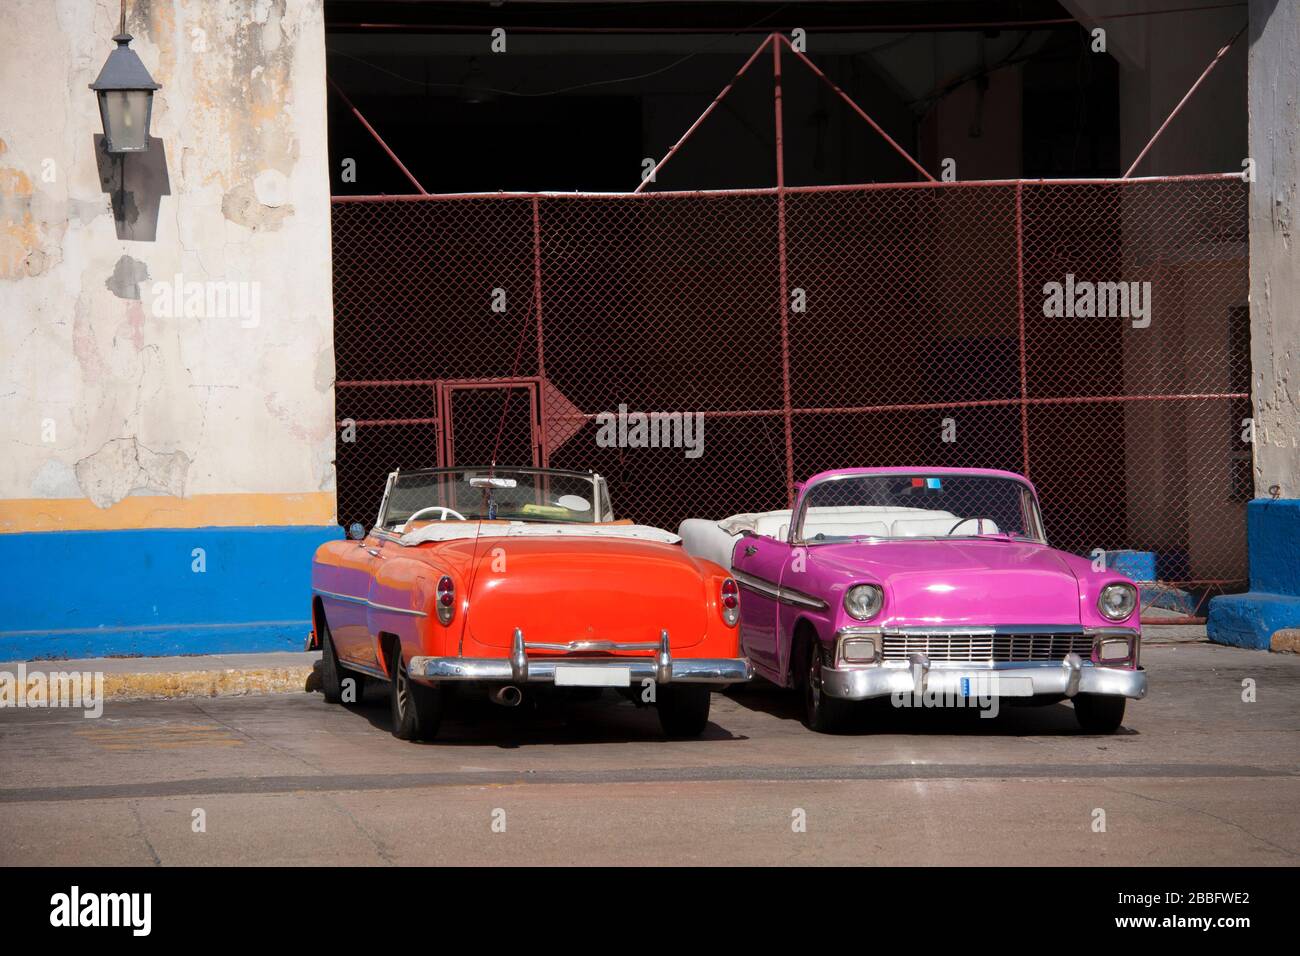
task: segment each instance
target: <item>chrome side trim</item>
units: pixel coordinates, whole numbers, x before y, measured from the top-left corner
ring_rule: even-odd
[[[780,600],[780,590],[778,586],[761,578],[733,569],[732,576],[739,585],[767,597]]]
[[[370,604],[367,599],[352,596],[317,588],[313,588],[313,592],[316,594],[329,597],[349,603],[364,605]]]
[[[364,606],[376,610],[418,617],[427,617],[427,612],[415,609],[405,608],[400,608],[371,601],[367,599],[317,588],[313,588],[314,593],[345,602]]]
[[[829,605],[823,600],[791,588],[780,587],[780,599],[782,603],[820,610],[826,609]]]
[[[792,588],[784,587],[762,578],[733,569],[731,575],[741,586],[788,605],[823,610],[829,606],[825,601]]]
[[[415,609],[401,608],[367,601],[368,606],[372,609],[418,617],[427,617],[427,612]]]

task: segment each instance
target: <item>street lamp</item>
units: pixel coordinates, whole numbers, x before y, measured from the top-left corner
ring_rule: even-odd
[[[97,93],[104,134],[105,150],[112,155],[147,151],[149,131],[154,91],[161,88],[153,79],[139,57],[128,46],[133,37],[126,32],[125,0],[122,0],[119,33],[112,38],[119,45],[109,55],[97,79],[89,87]]]

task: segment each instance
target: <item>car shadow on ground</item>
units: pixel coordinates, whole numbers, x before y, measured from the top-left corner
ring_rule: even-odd
[[[888,698],[856,704],[841,732],[848,735],[917,735],[1087,737],[1078,724],[1071,704],[1063,702],[1039,705],[1012,704],[1002,700],[992,716],[983,715],[978,707],[898,707]],[[785,721],[802,722],[804,710],[802,695],[796,691],[781,688],[759,677],[749,684],[732,686],[725,695],[741,707]],[[1123,725],[1113,736],[1137,735],[1138,731]]]
[[[594,692],[589,700],[564,699],[546,694],[526,694],[521,705],[508,708],[492,703],[484,692],[458,688],[447,696],[443,717],[437,736],[430,743],[443,746],[494,746],[506,749],[533,746],[618,743],[667,740],[653,706],[637,706],[613,691]],[[388,683],[368,678],[360,701],[343,707],[388,735],[392,729]],[[747,740],[744,735],[736,735],[711,721],[700,736],[693,738],[671,738],[676,742],[710,742]]]

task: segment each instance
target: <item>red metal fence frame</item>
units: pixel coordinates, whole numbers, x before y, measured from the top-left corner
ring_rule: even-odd
[[[617,231],[616,224],[640,203],[671,204],[684,210],[676,224],[681,245],[697,270],[714,250],[690,245],[703,217],[695,211],[702,203],[719,207],[723,219],[747,199],[771,201],[774,232],[772,247],[774,263],[754,262],[757,274],[774,264],[774,299],[768,306],[779,323],[780,405],[776,405],[713,393],[714,401],[674,410],[717,422],[772,419],[780,422],[783,446],[780,493],[787,506],[794,501],[798,453],[795,431],[809,421],[833,422],[848,416],[879,416],[898,425],[909,414],[941,411],[1014,409],[1018,420],[1018,469],[1031,479],[1039,466],[1058,467],[1061,448],[1034,456],[1031,417],[1052,408],[1124,407],[1134,402],[1158,419],[1162,408],[1187,409],[1186,416],[1205,411],[1207,403],[1249,403],[1249,392],[1241,389],[1150,388],[1140,369],[1135,387],[1126,382],[1090,394],[1077,387],[1067,388],[1067,394],[1042,394],[1042,362],[1059,361],[1050,351],[1075,344],[1058,331],[1036,349],[1031,347],[1026,278],[1030,271],[1043,274],[1045,261],[1071,262],[1069,245],[1090,228],[1137,232],[1138,272],[1144,274],[1154,268],[1157,278],[1168,279],[1170,287],[1161,291],[1175,301],[1176,328],[1188,325],[1200,336],[1188,353],[1174,356],[1192,366],[1190,371],[1166,360],[1167,346],[1135,348],[1139,366],[1146,360],[1152,384],[1188,377],[1205,382],[1217,363],[1240,381],[1239,369],[1229,368],[1234,356],[1220,357],[1222,343],[1214,344],[1215,334],[1227,331],[1227,316],[1216,326],[1217,316],[1245,283],[1244,220],[1245,194],[1240,173],[1134,178],[1132,174],[1150,148],[1238,37],[1223,47],[1157,131],[1121,179],[1008,180],[939,182],[896,142],[874,120],[783,35],[769,33],[698,118],[631,193],[518,193],[428,194],[341,91],[334,88],[421,194],[410,196],[351,196],[334,198],[335,231],[336,348],[341,376],[337,382],[340,428],[433,429],[433,441],[409,437],[407,447],[418,456],[435,447],[438,465],[452,460],[452,395],[458,390],[505,389],[499,415],[486,416],[477,426],[495,434],[489,458],[495,463],[504,437],[515,443],[508,455],[519,452],[518,435],[504,435],[513,391],[528,388],[530,428],[536,428],[537,440],[528,439],[533,463],[549,463],[553,452],[611,408],[607,404],[568,400],[548,374],[547,329],[552,310],[575,307],[562,300],[548,299],[543,290],[561,273],[560,288],[586,293],[565,274],[570,264],[549,256],[544,249],[544,207],[555,207],[562,221],[566,209],[581,207],[580,219],[592,228]],[[933,204],[940,197],[974,197],[963,206],[959,199],[949,211],[958,229],[979,235],[982,214],[996,221],[988,228],[995,233],[998,215],[1005,215],[996,198],[984,201],[977,197],[1009,193],[1014,241],[1014,278],[1002,272],[986,289],[1014,283],[1017,383],[1011,394],[957,399],[936,394],[933,400],[811,403],[797,400],[792,378],[808,360],[808,348],[833,349],[835,343],[792,332],[788,203],[809,201],[803,197],[843,197],[842,208],[851,211],[873,203],[891,209],[896,218],[910,197],[924,196]],[[527,269],[530,281],[528,322],[500,337],[503,349],[513,345],[514,364],[507,366],[492,359],[470,359],[450,369],[416,356],[396,361],[383,337],[386,323],[407,321],[400,309],[413,306],[418,318],[436,321],[445,313],[442,329],[452,341],[469,331],[481,347],[483,322],[473,317],[461,294],[433,288],[419,274],[435,264],[422,261],[404,264],[412,273],[404,278],[375,257],[398,252],[390,243],[405,235],[407,243],[423,226],[421,209],[465,210],[435,217],[445,229],[453,220],[489,234],[502,223],[492,208],[502,206],[526,206],[527,223],[515,222],[498,244],[517,254],[512,268]],[[922,182],[823,186],[792,186],[785,184],[782,85],[782,45],[825,84],[924,178]],[[770,44],[772,51],[773,107],[776,183],[773,187],[706,191],[650,191],[646,189]],[[1135,224],[1091,212],[1068,195],[1069,187],[1097,190],[1140,190],[1146,187],[1181,187],[1187,194],[1165,203],[1151,200],[1146,220],[1137,215]],[[1190,556],[1181,572],[1175,570],[1160,586],[1184,585],[1200,591],[1194,611],[1180,619],[1194,621],[1210,592],[1239,585],[1244,577],[1244,517],[1221,531],[1232,538],[1225,550],[1241,552],[1237,560],[1217,558],[1217,567],[1232,573],[1194,575]],[[837,222],[829,222],[822,228],[802,222],[800,263],[807,274],[810,258],[819,274],[833,274]],[[880,282],[904,296],[909,276],[914,272],[917,284],[944,285],[934,275],[940,263],[907,260],[907,253],[887,249]],[[581,236],[568,236],[568,253],[598,271],[592,282],[607,293],[636,278],[618,272],[638,269],[636,263],[611,264],[582,245]],[[373,481],[341,468],[339,495],[340,521],[363,513],[379,492]],[[486,262],[499,260],[498,247],[480,249],[484,262],[468,261],[453,239],[434,253],[442,258],[435,267],[466,273],[466,282],[480,280]],[[1158,540],[1188,543],[1193,515],[1166,507],[1154,522],[1138,521]],[[1026,264],[1026,196],[1034,196],[1041,214],[1058,232],[1054,242],[1065,249],[1044,249],[1042,235],[1033,241],[1034,263]],[[947,295],[971,310],[969,315],[953,314],[949,330],[986,333],[997,323],[990,318],[998,312],[947,291]],[[1217,243],[1228,249],[1210,279],[1198,279],[1175,256],[1186,254],[1186,248],[1212,247]],[[684,489],[671,505],[665,503],[668,491],[659,489],[660,503],[646,504],[645,488],[638,489],[649,513],[638,518],[671,524],[670,517],[686,517],[672,508],[690,508],[694,489]],[[591,329],[581,326],[582,334],[617,333],[618,322],[637,318],[617,312],[621,294],[610,294],[596,304],[611,310],[591,317]],[[1129,253],[1129,240],[1107,235],[1090,251],[1096,261],[1083,257],[1080,261],[1095,268],[1113,267],[1117,252]],[[1091,348],[1115,348],[1114,328],[1104,333],[1080,326],[1081,357]],[[569,341],[559,360],[559,376],[572,378],[576,365],[581,365],[582,345]],[[650,317],[662,325],[665,350],[687,330],[680,316]],[[424,459],[371,462],[370,472],[428,464]],[[1213,439],[1203,436],[1205,458],[1224,452],[1223,435]],[[838,465],[885,464],[934,465],[940,462],[841,460]],[[695,277],[737,289],[734,273],[724,276],[703,275]],[[382,209],[383,217],[367,220],[349,215],[348,209]],[[766,228],[761,217],[738,215],[738,227]],[[372,375],[368,362],[403,373],[396,376]],[[852,366],[851,359],[827,370],[827,376],[844,375]],[[998,461],[969,461],[1011,467],[1004,448],[995,455]],[[981,247],[994,261],[1002,251],[991,240]],[[967,365],[943,371],[945,375],[979,373]],[[1187,457],[1193,449],[1186,434],[1177,449]],[[930,345],[951,345],[951,337],[935,336]],[[677,255],[676,246],[660,245],[660,255]],[[446,374],[433,377],[417,374],[438,367]],[[1175,258],[1170,260],[1164,245],[1171,235]],[[340,450],[341,462],[356,453],[345,445]],[[383,414],[360,414],[357,410],[377,406]],[[572,316],[561,316],[561,324],[573,331]],[[875,221],[858,220],[854,225],[870,230]],[[889,196],[903,196],[902,205],[889,206]],[[1040,197],[1057,195],[1058,209]],[[882,312],[881,301],[860,304]],[[662,287],[650,289],[664,306]],[[775,501],[747,501],[751,505],[773,506]],[[853,232],[838,234],[852,246]],[[1047,392],[1059,391],[1055,382],[1047,381]],[[1048,515],[1058,504],[1043,502]],[[986,270],[995,273],[1000,269],[995,260]],[[1188,302],[1189,289],[1202,300]],[[534,339],[533,349],[524,349],[530,336]],[[943,391],[938,378],[929,385]],[[381,393],[406,398],[377,398]],[[394,455],[393,448],[373,453]],[[943,302],[946,292],[940,288],[937,298]],[[1088,489],[1104,499],[1104,490]],[[418,395],[432,396],[432,406]],[[513,247],[530,244],[526,252]],[[570,222],[570,232],[581,231]],[[1064,375],[1073,382],[1081,376]],[[793,354],[800,347],[802,359]],[[740,404],[754,407],[724,407]]]
[[[585,226],[632,215],[641,204],[657,204],[660,210],[684,209],[678,224],[681,244],[689,247],[698,217],[726,217],[739,200],[768,201],[776,224],[771,263],[753,263],[761,271],[771,266],[776,276],[774,301],[767,308],[779,324],[780,402],[739,407],[721,394],[710,404],[674,408],[716,422],[766,418],[780,422],[783,448],[781,495],[787,502],[793,497],[800,456],[794,434],[797,424],[873,414],[896,422],[908,414],[943,411],[1013,409],[1018,418],[1018,468],[1032,478],[1044,464],[1057,468],[1056,453],[1031,438],[1031,416],[1059,406],[1071,415],[1081,408],[1138,404],[1145,409],[1187,407],[1202,415],[1207,403],[1249,402],[1248,391],[1201,388],[1178,390],[1104,388],[1094,393],[1074,390],[1064,394],[1045,394],[1031,386],[1046,354],[1030,345],[1030,328],[1044,320],[1028,317],[1025,206],[1030,191],[1052,219],[1071,216],[1042,199],[1072,185],[1088,191],[1158,190],[1165,199],[1152,205],[1157,214],[1141,220],[1142,230],[1165,231],[1174,228],[1158,222],[1160,215],[1204,232],[1194,234],[1197,244],[1213,240],[1222,225],[1200,225],[1206,213],[1196,205],[1203,189],[1210,188],[1235,224],[1237,203],[1244,209],[1244,185],[1239,174],[1119,179],[1115,180],[1021,180],[816,187],[784,186],[741,190],[606,194],[600,193],[498,193],[458,195],[342,197],[335,200],[336,291],[339,295],[337,345],[341,369],[365,367],[367,353],[390,364],[394,346],[385,340],[384,322],[372,316],[398,314],[390,308],[395,300],[426,318],[433,338],[463,339],[458,322],[469,321],[466,304],[447,298],[411,303],[403,285],[412,275],[386,273],[382,280],[366,286],[368,272],[348,265],[368,256],[373,263],[398,253],[392,237],[413,234],[413,224],[437,209],[438,222],[453,221],[490,232],[503,207],[523,216],[511,233],[524,248],[509,250],[520,277],[526,277],[527,318],[521,325],[516,312],[493,349],[504,358],[495,370],[461,365],[445,376],[341,376],[337,383],[340,424],[362,428],[429,426],[436,432],[437,464],[444,461],[449,404],[440,397],[433,415],[413,413],[415,406],[392,399],[380,414],[363,414],[352,396],[386,388],[392,395],[414,386],[442,397],[446,388],[476,385],[497,389],[508,383],[535,387],[541,442],[538,461],[550,461],[552,451],[612,408],[568,401],[555,387],[551,364],[559,362],[555,374],[572,379],[586,345],[569,338],[554,356],[547,344],[552,312],[571,310],[573,306],[548,288],[563,289],[565,280],[554,278],[555,269],[572,272],[572,258],[588,255],[580,228],[563,237],[563,261],[552,261],[560,246],[547,234],[548,220],[578,217]],[[979,212],[1013,197],[1008,207],[1014,209],[1014,276],[993,265],[995,287],[1014,282],[1015,373],[1017,380],[1014,394],[971,397],[936,395],[930,400],[810,403],[795,397],[790,379],[795,370],[806,373],[806,363],[793,355],[796,346],[808,355],[809,334],[791,335],[786,203],[791,197],[813,197],[820,202],[844,200],[852,208],[871,203],[908,201],[921,195],[954,199],[964,219],[962,228],[980,230]],[[1189,568],[1167,580],[1202,591],[1236,586],[1243,573],[1197,575]],[[479,271],[450,236],[441,249],[445,259],[422,264],[431,272]],[[372,498],[380,489],[351,485],[350,478],[340,477],[340,517],[373,511],[368,507],[357,510],[354,497]],[[1213,302],[1235,298],[1235,285],[1245,277],[1244,253],[1236,251],[1225,282],[1233,289],[1208,286]],[[582,334],[597,338],[617,334],[618,316],[609,312],[593,316]],[[1214,332],[1199,353],[1195,342],[1189,348],[1194,361],[1208,369],[1223,358]],[[934,282],[941,264],[908,263],[917,283]],[[674,338],[685,329],[679,318],[663,320],[663,347],[671,352]],[[691,246],[692,261],[697,266],[723,251]],[[348,209],[375,215],[369,227],[359,228],[350,222]],[[665,507],[653,507],[637,519],[684,517]],[[620,285],[627,276],[594,273],[585,281]],[[384,469],[429,463],[392,458],[382,463]],[[492,416],[479,427],[499,430],[504,417]],[[827,367],[827,377],[842,375],[853,363],[848,359],[844,368]],[[683,507],[690,507],[691,489],[676,493]],[[1186,263],[1177,263],[1175,278],[1191,275]],[[734,456],[738,484],[744,481],[742,460]],[[898,463],[845,459],[841,465]],[[1189,314],[1201,308],[1194,300],[1178,306]],[[912,273],[905,270],[889,280],[903,285]],[[834,217],[827,229],[847,228],[844,221]],[[1172,527],[1191,516],[1174,516],[1164,522]],[[368,304],[352,308],[360,289]],[[835,269],[822,261],[817,268],[829,276]],[[1036,246],[1036,262],[1043,258],[1041,235]],[[1222,534],[1240,537],[1240,529],[1225,528]],[[423,368],[421,356],[414,356],[412,368]],[[801,240],[806,245],[809,226],[805,220]],[[1055,505],[1050,499],[1043,503],[1050,516]],[[1078,227],[1085,232],[1090,225],[1084,216]],[[514,354],[513,367],[503,361],[506,354]],[[341,458],[355,453],[355,449],[342,448]],[[834,251],[833,240],[817,249]],[[746,343],[731,342],[742,354]],[[920,467],[937,462],[910,461]],[[1231,571],[1238,571],[1240,564],[1229,562]],[[801,268],[807,273],[807,252]],[[1202,457],[1219,453],[1209,448]],[[1089,343],[1081,340],[1084,356]],[[1184,204],[1178,196],[1187,189]],[[1207,377],[1190,376],[1198,383]]]

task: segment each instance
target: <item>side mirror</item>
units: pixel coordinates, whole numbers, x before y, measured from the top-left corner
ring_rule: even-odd
[[[360,541],[364,539],[366,535],[364,526],[359,522],[353,522],[348,529],[348,537],[353,540]]]

